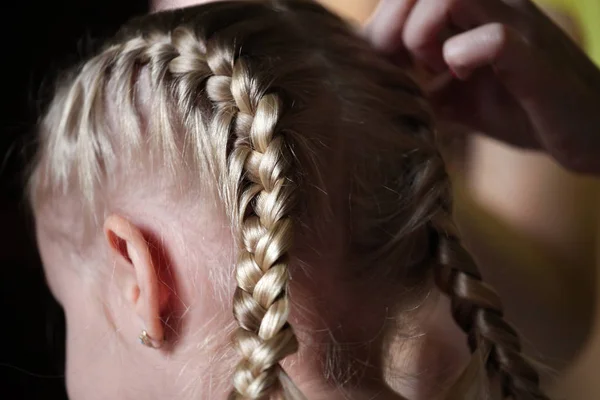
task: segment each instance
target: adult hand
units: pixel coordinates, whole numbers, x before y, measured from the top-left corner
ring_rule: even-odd
[[[155,12],[170,9],[182,8],[197,5],[214,1],[218,0],[150,0],[150,11]]]
[[[367,28],[367,35],[376,47],[391,55],[407,52],[414,63],[436,72],[449,71],[457,78],[430,94],[440,116],[514,145],[545,150],[566,168],[585,173],[600,173],[600,71],[567,35],[528,0],[382,0]]]

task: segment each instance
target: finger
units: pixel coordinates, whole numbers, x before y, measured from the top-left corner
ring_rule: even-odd
[[[473,131],[485,134],[520,148],[539,148],[539,143],[532,135],[533,129],[530,118],[514,95],[505,86],[492,83],[497,77],[489,67],[478,71],[466,82],[459,81],[454,79],[448,84],[435,92],[429,93],[428,97],[436,111],[436,116],[444,120],[455,122],[468,127]]]
[[[531,131],[531,116],[540,113],[536,109],[541,100],[553,98],[553,92],[557,87],[555,74],[544,56],[536,51],[519,32],[512,28],[498,23],[490,23],[453,37],[444,44],[444,59],[453,75],[460,80],[469,80],[465,83],[454,81],[456,85],[471,87],[470,106],[479,108],[476,118],[483,118],[483,127],[495,132],[488,132],[502,139],[521,146],[530,146],[525,137],[512,137],[513,133]],[[504,114],[500,119],[495,115],[500,109],[504,112],[512,109],[522,109],[525,115],[514,115],[509,118]],[[494,80],[499,84],[496,90],[492,90]],[[487,85],[483,84],[482,75],[486,77]],[[478,81],[480,85],[471,85],[472,81]],[[468,110],[464,109],[461,114],[468,115]],[[529,128],[525,129],[525,124],[530,124]],[[549,109],[556,109],[552,104]]]
[[[515,11],[501,0],[419,0],[411,11],[406,21],[402,34],[402,42],[415,60],[435,71],[440,72],[445,69],[445,65],[442,52],[442,44],[446,38],[458,32],[477,26],[493,22],[507,22],[517,20]]]
[[[444,46],[444,59],[459,77],[466,77],[479,68],[489,66],[495,71],[495,75],[524,110],[533,129],[538,135],[539,143],[565,167],[581,172],[600,171],[600,163],[597,151],[600,147],[600,136],[592,127],[600,126],[600,115],[597,111],[597,102],[592,90],[588,87],[588,83],[560,68],[553,62],[544,57],[543,53],[529,43],[516,30],[501,24],[492,23],[449,39]]]
[[[454,2],[443,0],[421,0],[415,6],[408,17],[402,35],[402,42],[413,58],[437,72],[441,72],[445,69],[445,65],[442,54],[442,43],[441,38],[443,31],[449,30],[452,25],[449,9]]]
[[[150,8],[151,12],[156,12],[165,10],[172,9],[187,7],[210,2],[218,0],[150,0]]]
[[[483,67],[490,66],[503,78],[511,80],[516,80],[515,84],[525,84],[533,78],[539,77],[540,65],[540,58],[534,55],[535,51],[521,34],[511,27],[498,23],[490,23],[453,37],[445,42],[443,48],[443,57],[445,62],[457,78],[465,80],[476,70]],[[504,82],[512,86],[511,82]]]
[[[375,11],[366,24],[365,29],[365,33],[367,37],[376,48],[386,53],[392,53],[397,50],[402,45],[401,38],[401,34],[406,20],[412,8],[417,0],[381,0]]]

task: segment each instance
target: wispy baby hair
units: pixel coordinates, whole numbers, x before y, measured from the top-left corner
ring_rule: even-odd
[[[504,321],[499,297],[483,280],[474,262],[461,245],[451,218],[451,192],[443,162],[436,148],[432,115],[417,85],[400,70],[374,53],[345,23],[312,1],[292,0],[222,2],[141,17],[127,24],[112,42],[65,77],[40,125],[40,148],[29,188],[34,208],[66,194],[81,196],[84,211],[94,217],[111,202],[111,195],[129,171],[150,176],[158,172],[177,177],[177,190],[190,197],[198,186],[212,188],[231,220],[239,247],[235,271],[236,287],[232,310],[239,327],[233,340],[241,358],[233,374],[232,398],[262,399],[278,393],[288,398],[302,397],[279,363],[298,349],[298,341],[288,319],[291,308],[288,289],[294,249],[304,243],[321,241],[326,224],[336,220],[341,227],[346,268],[357,274],[422,284],[434,275],[440,288],[452,298],[454,319],[468,335],[472,351],[484,348],[487,371],[500,374],[504,396],[543,399],[536,372],[523,358],[517,333]]]

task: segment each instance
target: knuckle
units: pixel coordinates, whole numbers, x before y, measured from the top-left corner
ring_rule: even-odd
[[[423,12],[418,13],[417,21],[410,16],[408,20],[412,20],[408,28],[403,31],[402,38],[404,44],[407,49],[413,52],[418,52],[425,49],[434,43],[439,42],[439,38],[432,35],[431,29],[432,25],[436,25],[440,23],[439,19],[448,16],[453,11],[459,10],[463,8],[468,8],[469,4],[478,0],[433,0],[428,2],[423,1],[426,5],[432,15],[425,17]],[[415,14],[414,9],[412,14]]]
[[[421,32],[413,30],[405,30],[403,33],[403,42],[405,46],[409,51],[413,52],[417,52],[421,50],[426,47],[427,43],[427,39]]]

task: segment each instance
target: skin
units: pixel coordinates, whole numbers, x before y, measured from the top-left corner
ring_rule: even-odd
[[[532,354],[557,368],[562,368],[578,353],[592,331],[596,268],[595,261],[596,204],[598,185],[594,179],[569,172],[546,155],[523,148],[519,148],[482,135],[464,136],[470,130],[465,119],[444,120],[441,125],[442,132],[446,132],[445,142],[455,142],[447,151],[454,183],[457,207],[456,212],[465,240],[476,257],[487,279],[503,296],[508,315],[527,339],[536,344]],[[418,31],[424,26],[421,19],[436,14],[427,8],[432,2],[389,1],[381,3],[379,9],[370,19],[366,33],[384,51],[397,55],[408,50],[416,63],[406,64],[407,68],[443,70],[434,64],[461,45],[461,34],[450,38],[444,43],[429,43],[422,49],[413,43],[423,33],[426,44],[429,36],[434,36],[435,31]],[[359,8],[351,1],[331,0],[324,3],[354,20],[365,21],[369,15],[366,10],[379,2],[363,2]],[[545,10],[575,41],[582,41],[581,32],[573,19],[558,10]],[[477,52],[487,50],[471,44],[490,36],[488,30],[462,33],[465,51]],[[545,33],[556,35],[556,31],[541,14],[529,4],[538,25],[545,26]],[[501,117],[514,112],[514,108],[492,106],[492,110]],[[565,48],[581,56],[581,64],[587,66],[588,62],[564,36]],[[504,85],[500,74],[486,83],[489,87]],[[424,87],[428,87],[427,73],[420,73]],[[459,81],[444,80],[442,71],[442,82],[459,85]],[[453,66],[451,59],[442,59],[441,63]],[[468,78],[461,90],[470,90]],[[438,85],[437,91],[448,91],[448,87]],[[459,93],[451,101],[460,102]],[[441,102],[439,110],[449,105]],[[432,92],[434,100],[440,96]],[[448,116],[440,111],[440,118]],[[569,329],[556,328],[569,325]]]
[[[135,399],[226,398],[231,388],[231,372],[239,357],[230,345],[230,335],[235,324],[231,313],[233,293],[228,265],[233,265],[233,243],[229,225],[222,211],[208,198],[195,198],[199,206],[162,200],[133,190],[121,194],[120,199],[127,204],[117,208],[109,206],[102,230],[96,231],[88,245],[75,249],[73,236],[63,242],[56,229],[64,230],[68,236],[83,217],[72,212],[78,199],[61,199],[60,205],[51,204],[36,211],[37,239],[49,286],[67,315],[67,388],[70,399]],[[294,308],[290,319],[303,345],[298,353],[286,358],[285,369],[309,399],[357,399],[406,400],[383,382],[384,370],[378,359],[373,356],[383,344],[382,327],[391,319],[385,306],[374,300],[374,307],[364,307],[361,300],[375,291],[360,282],[339,282],[334,243],[330,243],[330,253],[319,254],[318,261],[306,256],[307,263],[320,272],[318,281],[299,272],[294,275]],[[340,359],[341,365],[358,364],[362,379],[355,385],[344,388],[327,378],[322,366],[323,352],[332,342],[365,344],[352,346]],[[417,392],[405,382],[404,388],[412,400],[436,398]],[[141,345],[137,336],[145,329],[152,341],[152,348]],[[155,192],[164,186],[147,183],[149,189]],[[411,341],[403,345],[410,361]],[[408,377],[411,370],[398,369],[398,374]],[[323,310],[316,314],[309,310]]]
[[[144,197],[144,210],[140,209],[141,198],[128,197],[129,207],[111,210],[89,251],[98,256],[83,265],[80,259],[68,257],[69,251],[58,246],[51,232],[44,229],[44,222],[38,224],[38,240],[50,286],[65,309],[68,321],[68,359],[67,380],[71,399],[136,399],[142,397],[149,399],[180,398],[191,382],[203,390],[210,390],[211,398],[224,398],[229,388],[228,376],[236,358],[226,351],[230,342],[225,334],[231,321],[230,303],[216,299],[231,299],[230,293],[214,293],[214,271],[232,263],[229,247],[231,238],[223,219],[215,218],[220,212],[205,206],[193,219],[206,221],[202,233],[184,223],[190,219],[168,213],[173,204],[149,204]],[[293,357],[289,371],[309,399],[404,399],[381,382],[362,385],[343,392],[325,380],[321,370],[310,356],[302,353]],[[439,312],[446,304],[436,303],[423,307],[437,322],[424,318],[422,327],[428,331],[438,329],[440,336],[461,338],[449,320],[449,312]],[[407,365],[435,365],[433,355],[443,354],[430,349],[446,349],[445,344],[433,343],[426,352],[407,351],[402,355]],[[386,316],[368,318],[356,313],[350,317],[361,321],[363,337],[355,336],[356,341],[370,342]],[[420,383],[422,389],[400,383],[394,387],[410,399],[432,399],[436,396],[425,389],[433,384],[424,378]],[[338,297],[348,301],[344,308],[335,308],[332,314],[349,314],[343,310],[360,309],[349,299],[358,298],[356,288],[341,288]],[[141,346],[137,337],[144,328],[157,346],[165,340],[160,350]],[[153,4],[154,10],[191,4],[173,1],[166,4]],[[317,303],[330,299],[319,299],[319,294],[327,291],[321,286],[308,293]],[[311,320],[306,328],[315,331],[324,328]],[[99,279],[85,274],[90,270],[99,270]],[[408,369],[396,371],[407,376],[418,371]],[[196,248],[198,243],[203,243],[197,253],[190,254],[190,248]],[[462,355],[454,353],[451,357],[460,364]],[[45,214],[40,209],[38,221],[43,221]],[[370,374],[376,376],[384,371],[370,370]],[[165,226],[177,226],[177,230],[165,230]],[[194,398],[202,398],[202,392]]]
[[[449,69],[458,79],[432,93],[440,115],[513,145],[544,150],[568,169],[586,173],[600,173],[600,162],[597,156],[600,146],[600,137],[597,133],[600,125],[600,116],[595,111],[600,103],[600,71],[569,37],[528,0],[494,0],[484,1],[462,0],[383,0],[371,20],[367,33],[373,44],[385,52],[392,54],[399,51],[407,51],[415,62],[432,71],[441,72]]]
[[[195,216],[208,233],[199,233],[171,215],[160,211],[166,206],[143,195],[144,207],[126,206],[113,213],[109,212],[103,224],[91,237],[91,243],[76,251],[71,244],[61,240],[56,228],[69,232],[76,227],[81,216],[72,212],[76,199],[62,199],[64,204],[36,210],[36,226],[38,243],[49,287],[64,309],[67,319],[67,388],[70,399],[137,399],[142,392],[147,399],[179,398],[188,394],[183,386],[173,382],[196,382],[199,376],[206,377],[205,384],[224,371],[217,365],[208,369],[209,355],[224,357],[224,345],[229,342],[222,332],[227,328],[229,312],[228,305],[213,301],[218,295],[211,290],[209,271],[231,262],[231,235],[226,225],[217,217],[221,213],[207,205]],[[145,329],[156,347],[165,340],[160,350],[140,345],[138,336]],[[187,251],[189,243],[183,241],[180,234],[196,242],[193,253]],[[193,357],[204,361],[188,366]],[[128,196],[135,203],[142,204],[142,199]],[[216,384],[213,393],[226,390]],[[199,263],[199,269],[190,267]]]
[[[465,153],[465,141],[458,140],[459,158],[453,164],[459,218],[470,248],[484,268],[485,277],[502,293],[510,317],[539,350],[568,360],[579,354],[560,385],[559,395],[577,399],[596,399],[600,390],[592,371],[597,371],[599,329],[597,311],[597,253],[597,180],[576,175],[565,170],[594,174],[598,173],[600,125],[598,119],[600,72],[576,46],[583,39],[575,21],[559,10],[546,10],[571,38],[572,42],[528,1],[470,1],[384,0],[370,23],[368,34],[374,44],[390,54],[409,53],[416,64],[435,72],[450,71],[456,78],[447,80],[430,93],[440,118],[463,127],[459,140],[471,129],[486,134],[471,139]],[[437,41],[438,34],[451,23],[454,31]],[[485,98],[485,93],[497,93],[495,98]],[[531,153],[530,149],[541,150],[545,155]],[[470,118],[469,113],[482,118]]]
[[[192,201],[160,198],[150,194],[163,193],[166,183],[154,175],[151,180],[136,179],[123,186],[100,217],[100,226],[83,246],[81,233],[75,231],[83,219],[77,198],[56,199],[35,211],[37,238],[49,286],[64,309],[67,317],[67,389],[71,399],[147,399],[226,398],[231,388],[231,373],[239,358],[232,348],[229,335],[234,326],[232,313],[233,281],[230,275],[234,248],[227,220],[212,198],[194,197]],[[294,307],[290,319],[302,344],[299,353],[286,358],[285,368],[307,398],[318,400],[356,399],[409,400],[437,399],[442,382],[460,368],[468,351],[456,347],[449,338],[458,334],[448,311],[441,312],[433,296],[418,304],[403,304],[411,315],[411,338],[398,337],[398,356],[404,361],[392,372],[403,379],[393,383],[393,391],[382,378],[389,370],[381,358],[385,338],[381,331],[393,318],[389,312],[389,297],[381,293],[381,282],[370,283],[338,278],[345,271],[338,257],[343,245],[335,242],[322,244],[328,251],[313,257],[300,255],[311,268],[308,274],[295,273],[292,285]],[[344,386],[327,378],[322,363],[326,346],[334,343],[349,343],[337,360],[342,366],[352,365],[358,379]],[[433,338],[422,341],[418,332],[431,331],[432,320],[446,321],[439,330],[444,340]],[[137,336],[145,329],[157,349],[141,345]],[[316,281],[310,271],[320,271]],[[341,238],[340,234],[332,233],[331,238]],[[399,297],[395,286],[393,298]]]
[[[543,353],[549,359],[548,364],[561,368],[576,356],[595,331],[592,326],[596,291],[596,238],[598,216],[597,201],[600,187],[597,180],[568,171],[547,155],[515,147],[483,135],[471,135],[458,143],[462,147],[460,152],[450,149],[455,155],[453,172],[460,219],[471,248],[484,267],[487,279],[502,293],[509,314],[524,335],[536,345],[536,354]],[[582,41],[581,32],[573,19],[558,10],[546,10],[574,40]],[[569,326],[568,330],[555,327]],[[548,311],[541,314],[535,309]]]

